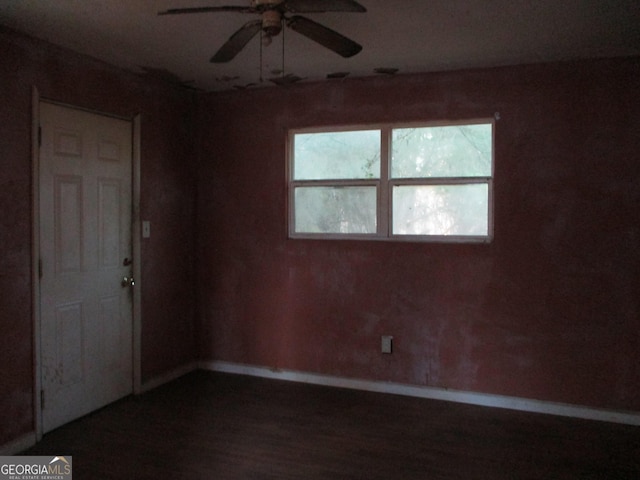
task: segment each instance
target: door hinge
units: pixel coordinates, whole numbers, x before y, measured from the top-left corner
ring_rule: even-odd
[[[42,145],[42,127],[40,126],[38,126],[38,146],[41,147]]]
[[[42,279],[43,275],[43,264],[42,259],[39,259],[38,262],[38,274],[40,279]]]
[[[40,404],[41,410],[44,410],[45,406],[45,391],[43,388],[40,393],[40,397],[41,405]]]

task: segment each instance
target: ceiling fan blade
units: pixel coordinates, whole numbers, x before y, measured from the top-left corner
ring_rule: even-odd
[[[251,13],[255,13],[256,10],[248,7],[236,6],[221,6],[217,7],[203,7],[181,8],[176,8],[170,9],[163,11],[158,12],[158,15],[189,14],[194,13],[226,12]]]
[[[295,15],[287,20],[287,25],[293,30],[303,35],[346,58],[356,55],[362,50],[362,46],[346,37],[316,22],[304,17]]]
[[[285,0],[282,7],[286,11],[294,13],[310,13],[333,12],[366,12],[366,8],[353,0]]]
[[[245,46],[262,28],[262,20],[253,20],[244,25],[230,37],[227,41],[216,53],[210,60],[213,63],[224,63],[233,59]]]

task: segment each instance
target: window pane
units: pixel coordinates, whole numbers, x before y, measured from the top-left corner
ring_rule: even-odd
[[[294,172],[293,179],[298,180],[336,179],[367,179],[380,177],[380,130],[375,130],[363,131],[335,132],[300,134],[294,135]]]
[[[455,235],[484,236],[488,235],[488,184],[465,184],[458,185],[395,186],[393,190],[393,234],[404,235]]]
[[[405,178],[491,176],[492,146],[492,124],[478,124],[436,127],[392,129],[392,154],[391,177],[396,178]]]
[[[299,187],[295,189],[295,233],[368,234],[376,234],[376,187],[357,187]]]

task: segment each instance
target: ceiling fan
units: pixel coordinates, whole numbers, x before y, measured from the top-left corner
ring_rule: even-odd
[[[220,12],[232,12],[254,14],[260,15],[260,19],[252,20],[245,24],[229,38],[215,54],[210,61],[214,63],[223,63],[231,61],[247,44],[261,30],[266,44],[270,43],[271,38],[278,35],[282,30],[284,24],[288,27],[325,47],[346,58],[353,56],[362,51],[362,46],[337,32],[297,13],[348,12],[366,12],[366,9],[354,0],[251,0],[248,7],[237,6],[199,7],[170,9],[157,13],[163,15]],[[286,14],[295,14],[290,17]]]

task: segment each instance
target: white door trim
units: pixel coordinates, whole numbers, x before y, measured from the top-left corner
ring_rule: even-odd
[[[31,270],[32,280],[33,370],[33,411],[36,442],[43,437],[42,406],[41,402],[42,378],[41,349],[40,274],[40,220],[39,193],[40,177],[39,173],[40,161],[40,103],[45,102],[122,119],[132,123],[132,234],[133,268],[136,284],[133,299],[133,342],[132,346],[133,356],[133,394],[141,393],[141,294],[142,277],[141,272],[141,240],[140,203],[141,117],[139,113],[130,119],[65,104],[41,97],[36,86],[32,86],[32,93],[32,207],[32,266]]]
[[[142,275],[142,261],[141,243],[142,233],[140,207],[141,177],[141,115],[137,114],[133,117],[132,162],[132,234],[133,272],[136,283],[133,292],[133,394],[142,394],[141,352],[142,318],[142,308],[141,295],[143,282]]]
[[[41,322],[40,315],[40,280],[39,275],[40,253],[40,227],[39,216],[40,210],[39,187],[40,183],[39,164],[40,147],[39,143],[40,135],[40,119],[39,110],[40,96],[37,87],[33,86],[32,91],[32,204],[32,273],[32,284],[33,348],[33,412],[36,441],[40,440],[43,434],[41,400],[41,374],[40,329]]]

